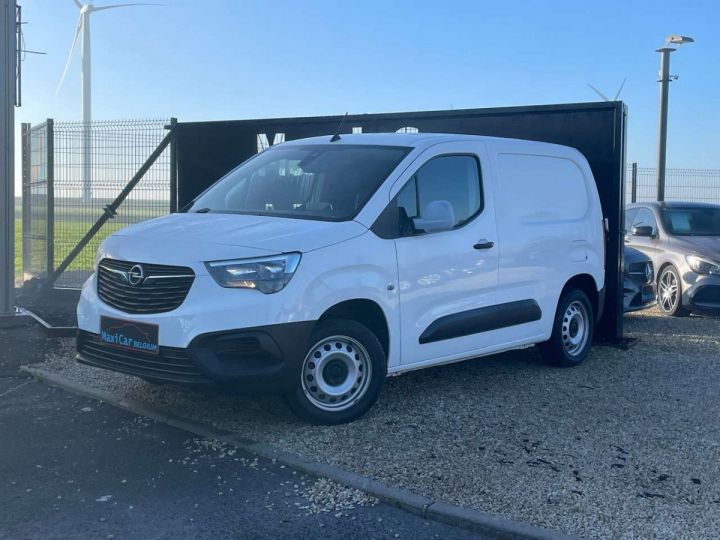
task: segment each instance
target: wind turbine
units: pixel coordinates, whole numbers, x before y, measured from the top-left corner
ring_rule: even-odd
[[[83,133],[82,156],[83,186],[83,202],[90,202],[92,197],[91,188],[91,133],[90,123],[92,119],[91,110],[91,51],[90,28],[90,15],[93,13],[123,7],[150,5],[158,5],[160,4],[142,3],[117,4],[101,6],[96,6],[92,4],[83,4],[78,0],[72,0],[80,11],[78,22],[65,66],[56,91],[59,92],[70,64],[78,38],[82,33],[81,68],[81,92]]]
[[[618,98],[622,90],[627,79],[627,76],[622,82],[616,94],[612,100],[607,96],[596,88],[596,87],[589,83],[587,83],[589,87],[605,101],[608,102],[613,101],[617,101]]]

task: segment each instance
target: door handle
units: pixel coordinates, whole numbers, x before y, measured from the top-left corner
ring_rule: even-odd
[[[473,245],[473,248],[477,250],[492,249],[490,248],[494,247],[494,242],[484,239],[482,239],[477,243]]]

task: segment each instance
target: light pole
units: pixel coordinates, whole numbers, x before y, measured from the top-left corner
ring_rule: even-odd
[[[666,38],[664,46],[656,50],[661,56],[659,78],[660,87],[659,102],[658,140],[657,163],[657,201],[664,201],[665,195],[665,179],[666,157],[667,131],[668,104],[669,84],[671,80],[677,79],[677,76],[670,75],[670,53],[676,50],[668,45],[675,45],[680,46],[684,44],[695,42],[691,37],[676,35],[671,35]]]

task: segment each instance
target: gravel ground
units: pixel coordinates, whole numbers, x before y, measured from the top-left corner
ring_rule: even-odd
[[[155,386],[134,378],[75,364],[70,339],[43,366],[68,377],[177,414],[213,425],[434,498],[577,535],[602,538],[716,538],[720,524],[720,405],[717,399],[720,370],[720,319],[694,317],[672,320],[652,311],[627,316],[626,337],[634,338],[627,349],[597,346],[583,365],[573,369],[556,369],[544,366],[534,348],[388,378],[380,400],[367,417],[349,425],[328,428],[304,425],[289,414],[279,400],[268,398],[251,400],[217,393],[170,386]]]

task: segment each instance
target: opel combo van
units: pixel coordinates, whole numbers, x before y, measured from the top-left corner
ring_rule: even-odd
[[[294,412],[307,421],[323,424],[349,422],[363,415],[378,398],[385,376],[535,345],[552,365],[574,366],[586,358],[604,299],[604,225],[596,186],[586,159],[575,149],[544,143],[488,137],[437,134],[359,134],[298,140],[276,145],[244,162],[195,199],[183,212],[128,227],[107,238],[98,249],[94,274],[84,286],[78,309],[78,361],[134,375],[154,382],[213,383],[245,391],[279,393]]]

